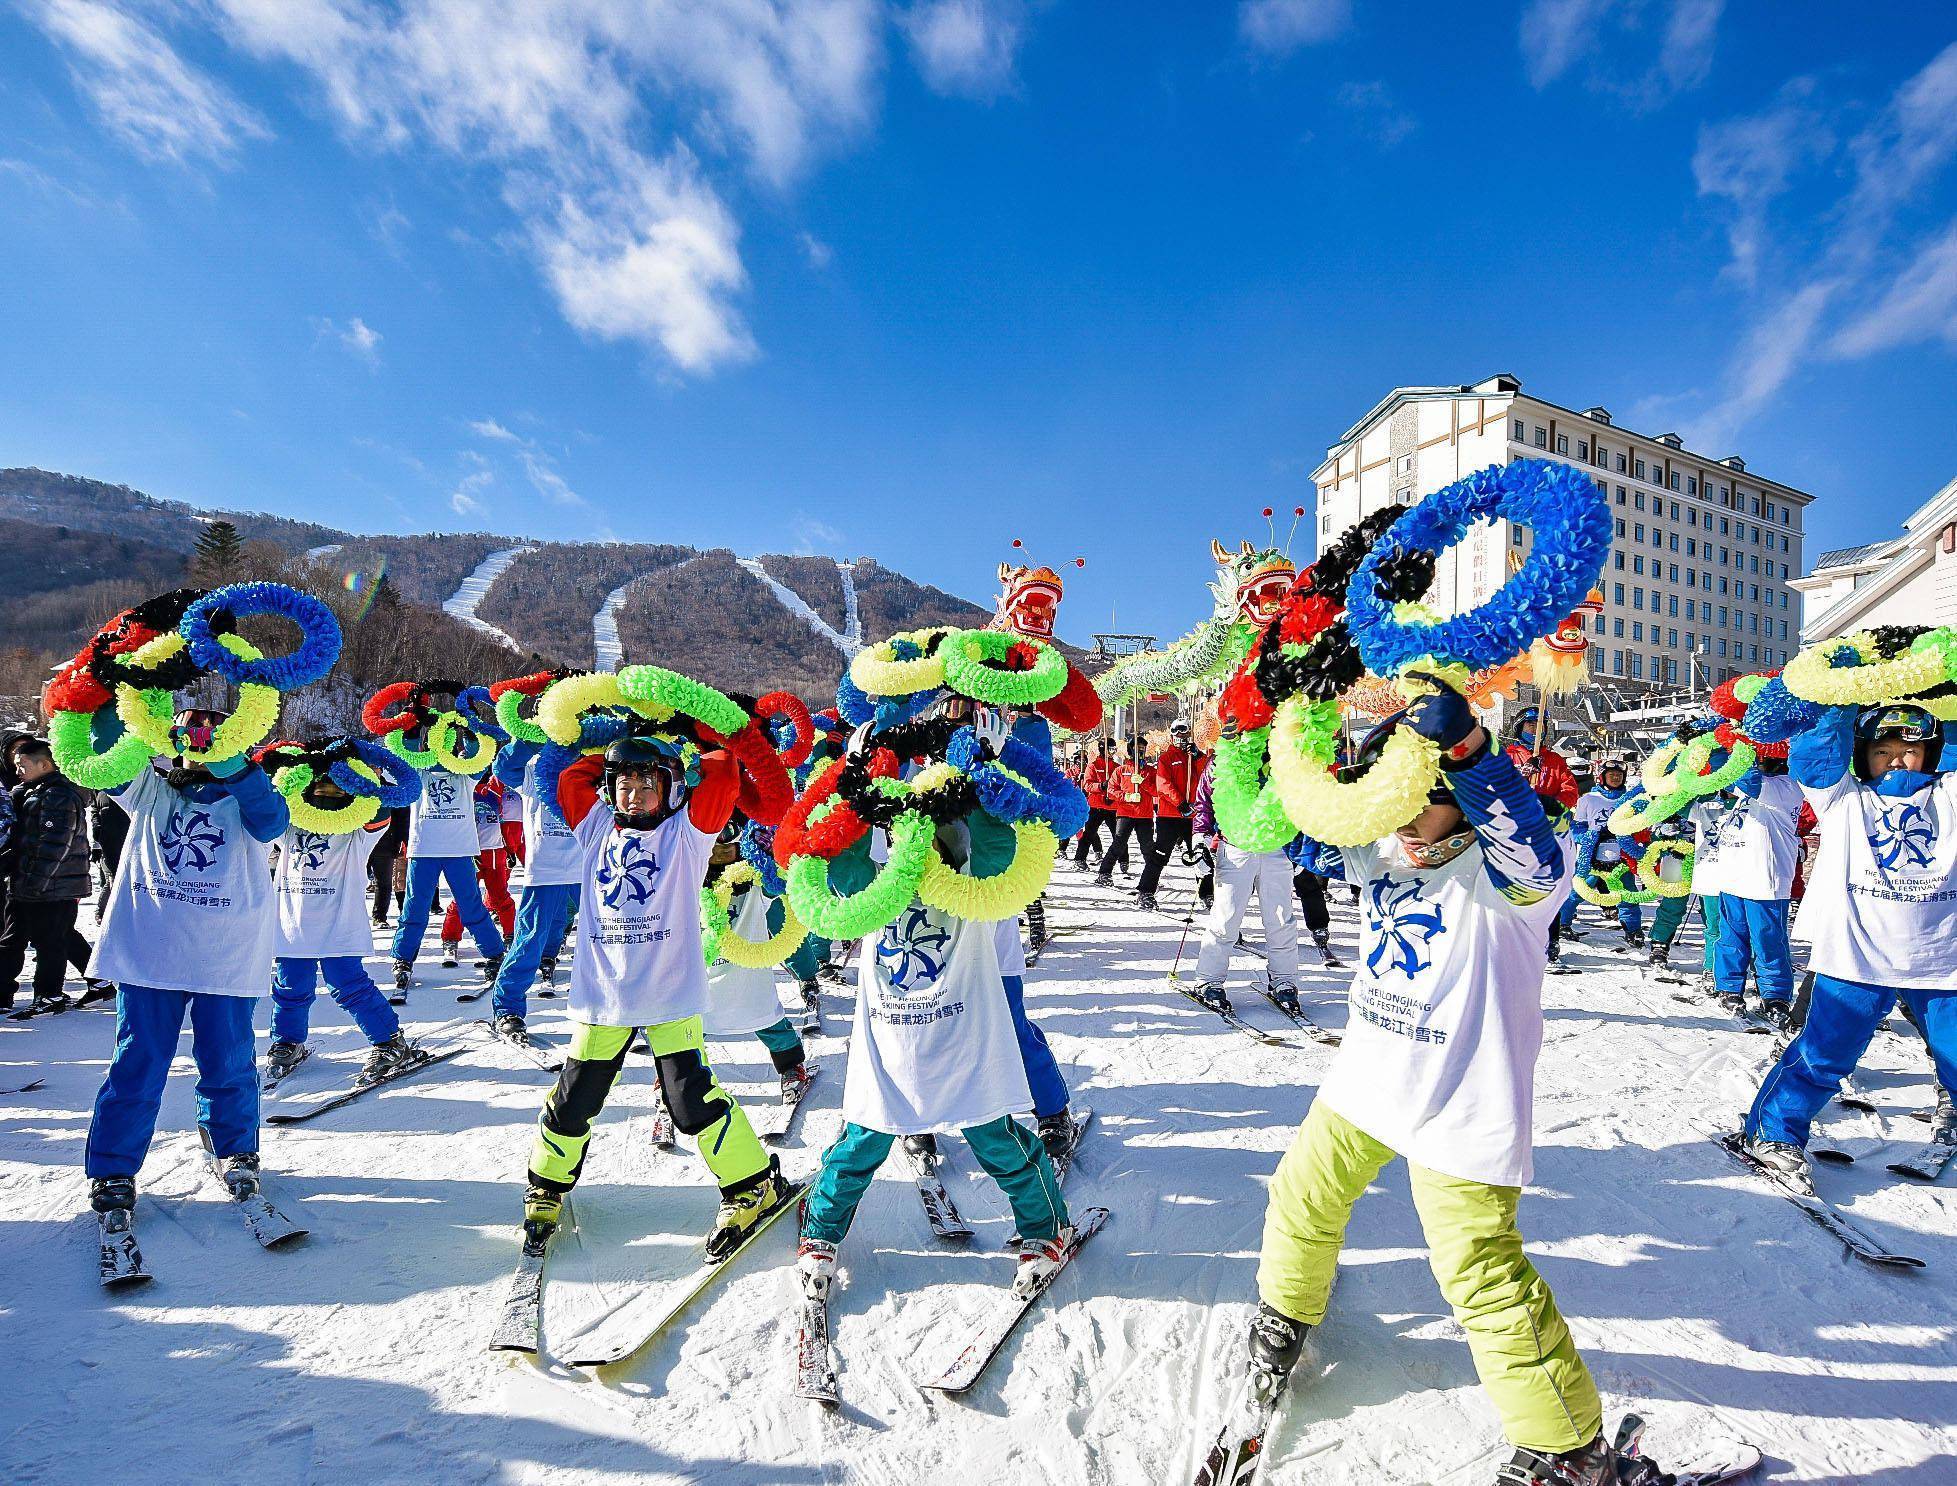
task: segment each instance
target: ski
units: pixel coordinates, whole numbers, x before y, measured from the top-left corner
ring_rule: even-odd
[[[419,1074],[432,1067],[456,1057],[468,1050],[468,1043],[458,1043],[431,1052],[424,1048],[422,1057],[387,1076],[369,1083],[347,1087],[338,1093],[296,1108],[275,1110],[265,1116],[265,1124],[284,1125],[301,1123],[346,1106],[368,1094]]]
[[[1580,973],[1579,968],[1562,961],[1560,958],[1548,961],[1545,968],[1548,975],[1572,975]]]
[[[1762,1459],[1761,1452],[1754,1446],[1738,1441],[1727,1441],[1715,1446],[1712,1450],[1666,1477],[1677,1486],[1720,1486],[1740,1479],[1758,1467]],[[1615,1445],[1619,1454],[1632,1459],[1642,1459],[1642,1437],[1647,1424],[1639,1415],[1627,1414],[1619,1424]]]
[[[1281,1047],[1296,1050],[1296,1045],[1284,1038],[1261,1030],[1246,1021],[1233,1010],[1223,1010],[1206,1005],[1195,992],[1184,987],[1173,971],[1170,976],[1170,986],[1178,993],[1206,1012],[1216,1016],[1232,1029],[1266,1046]]]
[[[476,986],[458,993],[455,998],[458,1003],[470,1003],[479,999],[492,989],[492,983],[482,982]]]
[[[1106,1208],[1094,1207],[1083,1212],[1059,1264],[1029,1295],[1022,1296],[1008,1290],[972,1335],[941,1371],[930,1377],[916,1379],[920,1387],[940,1392],[959,1395],[973,1387],[1032,1305],[1050,1289],[1085,1244],[1104,1226],[1109,1214]]]
[[[653,1146],[665,1151],[677,1150],[676,1130],[663,1098],[656,1096],[656,1106],[653,1117],[651,1136]]]
[[[277,1208],[264,1196],[257,1173],[237,1173],[227,1176],[218,1160],[214,1158],[208,1162],[208,1170],[237,1208],[245,1225],[262,1248],[273,1249],[305,1237],[308,1231]]]
[[[732,1268],[734,1262],[784,1214],[794,1210],[808,1183],[800,1181],[788,1187],[779,1203],[756,1220],[736,1248],[718,1263],[706,1260],[704,1240],[696,1247],[695,1268],[670,1280],[653,1283],[565,1344],[557,1354],[561,1360],[575,1367],[601,1367],[620,1362],[641,1350],[721,1274]]]
[[[97,1214],[100,1232],[99,1275],[101,1285],[107,1290],[144,1283],[151,1279],[136,1239],[131,1209],[117,1208]]]
[[[312,1056],[312,1048],[306,1044],[300,1044],[300,1053],[298,1058],[281,1070],[268,1069],[261,1081],[261,1093],[270,1093],[274,1091],[302,1065]]]
[[[537,1354],[541,1344],[542,1299],[548,1253],[561,1223],[537,1239],[525,1231],[516,1268],[511,1277],[498,1321],[489,1341],[489,1350]],[[570,1218],[568,1195],[563,1210],[564,1219]]]
[[[1293,1011],[1277,998],[1267,980],[1261,988],[1262,993],[1274,1008],[1313,1040],[1324,1046],[1338,1047],[1342,1040],[1339,1034],[1320,1026],[1300,1009]]]
[[[1855,1225],[1819,1196],[1801,1190],[1745,1153],[1740,1133],[1716,1135],[1715,1141],[1746,1169],[1763,1178],[1813,1222],[1841,1242],[1850,1253],[1870,1264],[1882,1267],[1909,1269],[1924,1268],[1925,1262],[1919,1258],[1893,1252]]]
[[[807,1065],[807,1077],[800,1082],[792,1098],[784,1098],[776,1106],[765,1127],[757,1127],[757,1134],[764,1143],[782,1143],[790,1137],[809,1092],[819,1075],[819,1068]]]
[[[496,1044],[516,1051],[545,1071],[553,1073],[560,1072],[564,1059],[553,1051],[553,1045],[537,1041],[534,1037],[524,1042],[518,1042],[498,1032],[490,1020],[477,1020],[471,1025]]]
[[[1264,1444],[1282,1400],[1284,1389],[1280,1389],[1267,1400],[1259,1401],[1251,1397],[1247,1386],[1242,1392],[1230,1418],[1223,1425],[1195,1478],[1194,1486],[1250,1486],[1261,1464]]]
[[[820,989],[813,982],[803,987],[803,1012],[799,1028],[806,1037],[823,1035]]]
[[[795,1396],[817,1402],[832,1410],[840,1404],[836,1369],[831,1356],[827,1297],[818,1298],[803,1296],[798,1303],[798,1322],[795,1346],[796,1374]]]
[[[957,1242],[968,1241],[975,1232],[962,1217],[937,1172],[943,1157],[924,1158],[906,1151],[906,1158],[911,1165],[919,1199],[935,1236],[942,1240]]]
[[[1073,1113],[1073,1130],[1071,1142],[1063,1156],[1052,1161],[1058,1181],[1064,1182],[1085,1135],[1094,1118],[1094,1110],[1090,1107],[1082,1107]]]
[[[1887,1164],[1890,1172],[1915,1180],[1926,1182],[1936,1182],[1957,1152],[1957,1130],[1924,1145],[1912,1156]]]
[[[33,1002],[22,1010],[10,1012],[7,1019],[14,1021],[24,1021],[50,1014],[60,1014],[73,1008],[77,1003],[62,993],[58,1000]]]
[[[8,1089],[0,1093],[0,1097],[5,1097],[38,1091],[45,1086],[45,1080],[37,1078],[23,1085]]]

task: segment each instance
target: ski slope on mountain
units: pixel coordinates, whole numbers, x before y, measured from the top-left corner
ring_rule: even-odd
[[[443,602],[442,609],[448,614],[514,651],[523,650],[513,638],[500,628],[479,617],[477,611],[493,585],[519,558],[538,549],[533,545],[521,545],[489,553],[460,584],[455,593]]]
[[[957,1346],[960,1321],[1008,1281],[1006,1205],[951,1140],[948,1182],[979,1236],[968,1251],[936,1246],[895,1160],[862,1205],[832,1308],[844,1406],[834,1417],[789,1397],[792,1225],[779,1223],[667,1332],[626,1363],[594,1377],[485,1352],[516,1250],[522,1172],[548,1075],[505,1049],[485,1046],[309,1125],[265,1131],[267,1186],[312,1233],[292,1251],[259,1251],[199,1163],[186,1041],[135,1212],[153,1283],[113,1297],[99,1290],[80,1154],[113,1023],[95,1010],[0,1025],[0,1089],[44,1078],[41,1090],[0,1097],[1,1339],[17,1362],[0,1447],[5,1480],[155,1482],[713,1483],[721,1486],[891,1486],[928,1480],[1002,1486],[1187,1484],[1240,1369],[1268,1177],[1333,1053],[1312,1044],[1268,1049],[1236,1034],[1164,985],[1182,926],[1062,870],[1048,899],[1058,937],[1029,977],[1029,1004],[1095,1123],[1067,1185],[1070,1202],[1114,1213],[963,1401],[921,1392],[912,1379]],[[1859,1161],[1818,1172],[1822,1190],[1885,1242],[1930,1262],[1913,1276],[1862,1267],[1701,1135],[1737,1122],[1770,1046],[1601,949],[1596,913],[1577,975],[1550,979],[1537,1108],[1537,1183],[1523,1201],[1523,1229],[1601,1384],[1609,1413],[1644,1412],[1660,1463],[1738,1435],[1764,1448],[1763,1482],[1931,1486],[1957,1479],[1957,1241],[1952,1185],[1910,1186],[1883,1170],[1928,1128],[1909,1116],[1932,1101],[1925,1054],[1912,1035],[1879,1034],[1862,1077],[1881,1113],[1827,1112],[1822,1129]],[[1486,1486],[1498,1457],[1497,1425],[1427,1268],[1402,1166],[1392,1166],[1355,1210],[1334,1305],[1273,1437],[1265,1480],[1284,1486]],[[545,1349],[678,1258],[708,1225],[715,1197],[697,1160],[650,1146],[648,1062],[632,1057],[598,1128],[546,1295]],[[786,1166],[803,1175],[838,1128],[848,992],[831,991],[827,1035],[810,1044],[822,1072]],[[324,999],[314,1014],[317,1055],[288,1085],[295,1095],[360,1057],[359,1037]],[[451,988],[472,976],[424,961],[406,1015],[423,1032],[463,1014]],[[752,1040],[715,1046],[723,1080],[759,1109],[775,1096],[765,1052]],[[1307,1009],[1338,1027],[1348,971],[1307,970]],[[1231,991],[1247,1019],[1274,1032],[1289,1029],[1248,983],[1258,961],[1239,958]],[[1350,963],[1358,918],[1338,892],[1334,936]],[[533,1027],[562,1035],[562,998],[533,1001]]]

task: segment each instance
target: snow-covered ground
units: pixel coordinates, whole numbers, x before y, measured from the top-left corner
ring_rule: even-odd
[[[911,1379],[958,1340],[958,1318],[1007,1281],[1005,1204],[953,1150],[953,1191],[980,1234],[968,1251],[936,1246],[894,1161],[860,1210],[834,1308],[844,1410],[836,1417],[788,1397],[792,1229],[780,1223],[670,1329],[627,1363],[596,1377],[485,1352],[515,1248],[521,1174],[548,1074],[490,1045],[310,1125],[266,1131],[265,1162],[312,1236],[291,1251],[259,1251],[199,1165],[186,1043],[143,1183],[137,1225],[156,1281],[118,1296],[99,1291],[79,1157],[109,1043],[112,1019],[90,1011],[0,1026],[0,1088],[44,1077],[42,1090],[0,1098],[0,1339],[16,1367],[0,1432],[0,1476],[10,1482],[745,1483],[764,1486],[889,1486],[920,1481],[1145,1486],[1188,1482],[1240,1364],[1267,1180],[1332,1053],[1253,1045],[1163,986],[1182,929],[1062,871],[1049,901],[1059,937],[1033,973],[1028,1000],[1095,1124],[1067,1186],[1070,1200],[1115,1214],[963,1401],[920,1392]],[[1734,1123],[1769,1047],[1600,950],[1576,950],[1584,974],[1550,980],[1537,1116],[1538,1182],[1523,1202],[1524,1228],[1606,1394],[1609,1411],[1643,1411],[1661,1461],[1737,1434],[1766,1449],[1762,1481],[1925,1486],[1957,1480],[1957,1249],[1951,1185],[1911,1187],[1882,1168],[1925,1131],[1926,1057],[1911,1037],[1880,1034],[1863,1075],[1881,1114],[1830,1112],[1823,1126],[1861,1159],[1820,1173],[1822,1188],[1881,1238],[1930,1262],[1916,1275],[1868,1270],[1710,1145],[1698,1127]],[[1399,1166],[1356,1208],[1334,1307],[1273,1439],[1266,1480],[1277,1483],[1487,1483],[1496,1460],[1497,1427],[1427,1265]],[[594,1138],[574,1236],[554,1256],[545,1345],[683,1254],[714,1206],[702,1166],[649,1145],[647,1063],[633,1057]],[[832,1034],[813,1043],[824,1074],[786,1164],[806,1173],[837,1126],[843,1044]],[[468,1012],[449,989],[470,976],[426,961],[407,1013],[424,1031]],[[774,1097],[766,1057],[753,1041],[716,1048],[723,1079],[759,1104]],[[358,1036],[322,1001],[314,1038],[329,1060],[356,1062]],[[1326,1025],[1343,1023],[1342,974],[1312,970],[1306,1002]],[[1240,959],[1236,1000],[1257,1025],[1285,1026],[1250,988]],[[1341,895],[1334,930],[1349,955],[1357,919]],[[560,1028],[562,999],[533,1002],[542,1031]],[[287,1087],[322,1087],[330,1070],[315,1058]],[[849,996],[833,993],[829,1029],[845,1031]]]
[[[521,545],[492,552],[461,582],[456,591],[441,605],[445,612],[509,648],[518,651],[522,649],[513,638],[500,628],[479,617],[477,611],[494,582],[522,556],[538,549],[533,545]]]

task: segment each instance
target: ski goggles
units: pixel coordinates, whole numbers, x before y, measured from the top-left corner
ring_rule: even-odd
[[[1940,723],[1924,709],[1909,705],[1867,709],[1858,722],[1857,734],[1864,741],[1873,741],[1883,738],[1894,738],[1907,743],[1929,742],[1940,737]]]
[[[229,714],[220,710],[206,709],[188,709],[177,714],[172,727],[172,735],[183,751],[207,752],[212,745],[217,729],[229,719]]]

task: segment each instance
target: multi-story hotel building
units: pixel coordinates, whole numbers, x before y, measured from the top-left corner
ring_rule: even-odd
[[[1800,645],[1802,605],[1788,584],[1802,573],[1803,512],[1813,496],[1750,472],[1739,456],[1709,457],[1686,450],[1677,434],[1642,435],[1616,425],[1603,407],[1576,411],[1524,394],[1519,379],[1501,374],[1472,385],[1396,388],[1342,435],[1312,475],[1317,488],[1316,539],[1320,551],[1342,530],[1383,505],[1407,504],[1481,468],[1520,458],[1552,459],[1581,469],[1609,499],[1615,524],[1615,543],[1601,580],[1605,608],[1593,621],[1592,672],[1633,690],[1710,685],[1736,674],[1781,665]],[[1488,598],[1510,574],[1510,555],[1525,556],[1531,544],[1528,532],[1500,521],[1474,531],[1440,560],[1430,602],[1442,613],[1461,613]]]

